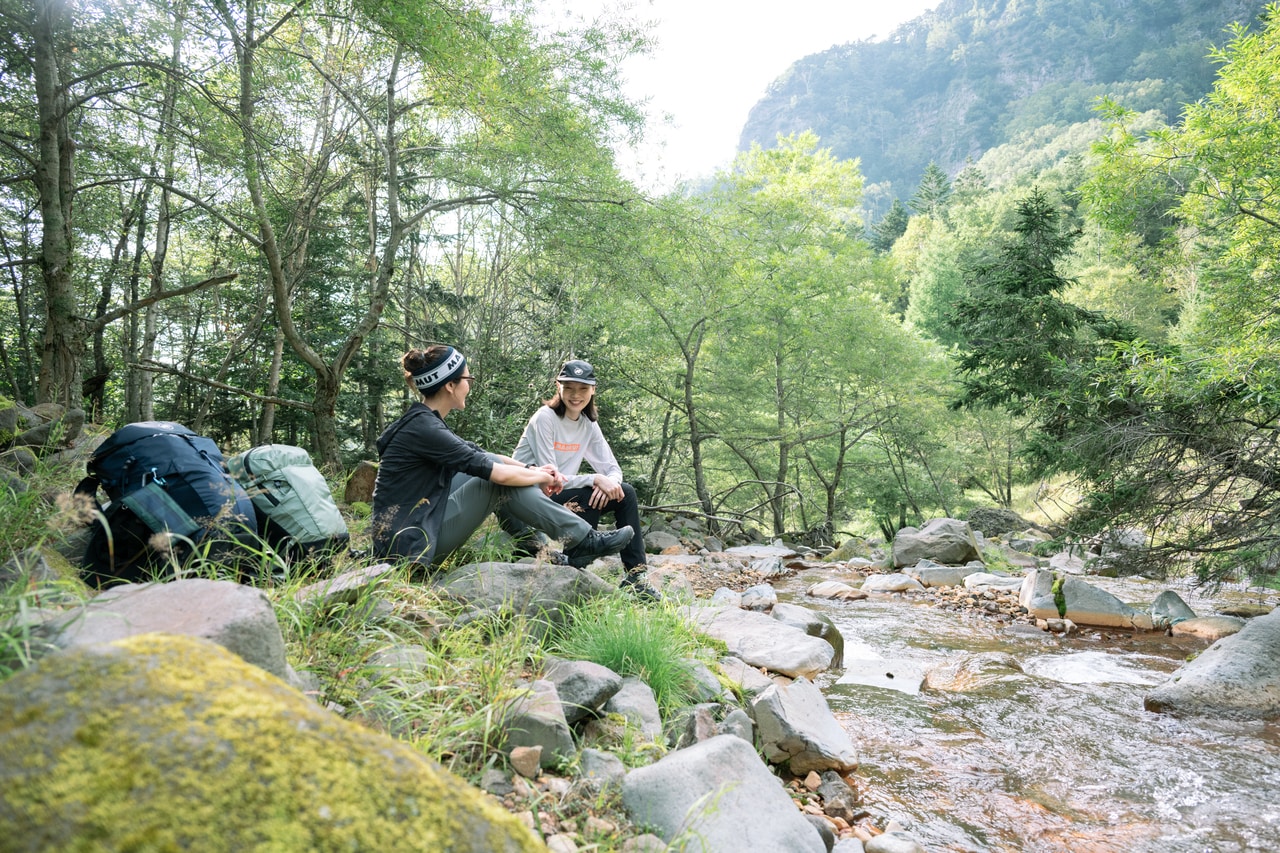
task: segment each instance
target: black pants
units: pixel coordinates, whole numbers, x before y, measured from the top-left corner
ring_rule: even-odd
[[[594,508],[589,503],[593,490],[590,486],[563,490],[558,494],[551,496],[552,500],[565,506],[577,514],[594,529],[602,516],[612,513],[616,527],[631,526],[634,532],[633,539],[618,553],[625,569],[629,570],[646,564],[637,497],[634,488],[628,483],[624,482],[621,487],[624,493],[621,500],[611,500],[601,509]],[[534,534],[531,529],[504,511],[500,510],[497,514],[502,527],[507,533],[519,539]]]

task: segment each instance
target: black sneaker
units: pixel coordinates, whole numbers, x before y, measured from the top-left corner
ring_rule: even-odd
[[[584,568],[597,558],[616,553],[628,544],[635,532],[629,525],[616,530],[603,533],[592,529],[584,539],[565,551],[569,564],[577,568]]]
[[[627,570],[620,584],[620,588],[624,591],[632,593],[641,600],[647,602],[655,602],[660,600],[661,595],[648,584],[645,569]]]

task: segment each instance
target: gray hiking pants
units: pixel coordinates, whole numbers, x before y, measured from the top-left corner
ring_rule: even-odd
[[[488,516],[500,507],[525,524],[570,547],[584,539],[592,530],[591,526],[579,516],[550,499],[536,486],[513,487],[500,485],[461,473],[454,476],[434,558],[436,564],[465,543]]]

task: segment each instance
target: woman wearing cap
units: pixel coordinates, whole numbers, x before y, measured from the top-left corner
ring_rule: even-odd
[[[624,567],[623,586],[647,598],[656,595],[645,581],[645,552],[640,530],[638,502],[634,488],[623,480],[622,471],[598,423],[594,399],[597,382],[592,366],[582,359],[566,362],[556,380],[557,393],[532,415],[512,456],[522,463],[555,468],[567,478],[563,488],[549,496],[557,503],[571,505],[595,529],[602,514],[612,513],[618,528],[629,527],[636,533],[619,553]],[[578,473],[584,460],[594,473]]]
[[[470,373],[465,357],[451,346],[433,346],[425,350],[412,349],[401,358],[406,382],[422,396],[376,440],[380,461],[373,497],[373,552],[380,557],[405,558],[425,566],[437,563],[462,545],[499,504],[521,522],[567,544],[565,556],[580,564],[619,550],[632,538],[633,529],[624,527],[602,535],[580,517],[547,497],[561,490],[566,479],[550,465],[537,465],[490,453],[456,435],[443,421],[452,410],[462,410],[476,377]]]

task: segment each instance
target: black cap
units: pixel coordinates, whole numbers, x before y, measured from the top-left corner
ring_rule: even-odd
[[[571,360],[566,362],[557,378],[559,382],[568,381],[577,382],[594,386],[597,382],[592,365],[585,360]]]

